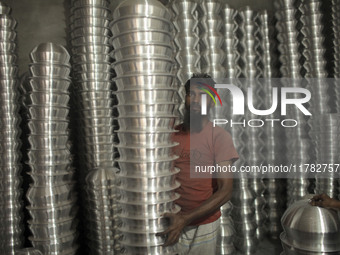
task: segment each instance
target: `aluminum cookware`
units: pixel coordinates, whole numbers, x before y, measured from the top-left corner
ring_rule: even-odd
[[[46,77],[61,78],[68,78],[71,70],[69,66],[56,65],[46,64],[31,64],[29,67],[30,70],[33,77],[46,78]]]
[[[42,43],[38,45],[31,51],[30,56],[31,59],[33,63],[43,62],[51,64],[53,63],[60,64],[69,64],[70,58],[70,56],[68,52],[63,46],[49,42],[47,43]]]
[[[143,191],[149,191],[151,192],[169,188],[175,186],[176,184],[176,178],[175,173],[169,173],[169,175],[165,175],[154,177],[131,177],[117,176],[117,187],[119,187],[130,190]]]
[[[117,187],[117,201],[127,203],[141,204],[142,203],[152,204],[161,203],[172,200],[172,201],[178,198],[178,194],[174,192],[180,185],[178,182],[177,185],[167,190],[163,190],[156,192],[139,192],[127,190],[120,188]]]
[[[172,34],[168,32],[160,30],[149,29],[147,30],[143,30],[123,32],[117,35],[113,36],[110,40],[114,48],[119,48],[128,45],[134,45],[137,41],[141,44],[157,44],[162,43],[166,44],[171,45],[172,39]]]
[[[173,130],[176,118],[174,115],[168,115],[148,117],[141,116],[136,114],[135,116],[123,117],[118,117],[117,120],[119,124],[120,130],[133,131],[137,130],[142,131],[140,130],[147,131],[169,131]]]
[[[159,89],[142,89],[138,90],[134,89],[127,89],[123,91],[118,91],[114,93],[117,97],[119,103],[122,104],[134,102],[135,103],[154,103],[169,102],[173,102],[175,94],[178,90],[171,88],[161,88]]]
[[[171,16],[170,12],[165,7],[162,3],[156,0],[147,0],[142,2],[138,2],[133,0],[128,0],[120,3],[116,8],[113,13],[113,19],[117,19],[128,16],[153,16],[162,17],[165,19],[170,20]]]
[[[173,68],[174,66],[174,62],[172,59],[168,58],[157,58],[153,57],[143,58],[139,58],[133,57],[135,58],[128,59],[126,58],[122,60],[114,62],[111,66],[115,71],[118,76],[122,75],[126,75],[139,73],[146,74],[151,74],[155,72],[158,73],[164,72],[167,73],[172,73]]]
[[[340,251],[340,220],[337,212],[333,210],[310,205],[308,198],[297,202],[290,206],[285,212],[281,219],[281,222],[287,237],[287,242],[295,248],[304,250],[324,252],[331,252]]]

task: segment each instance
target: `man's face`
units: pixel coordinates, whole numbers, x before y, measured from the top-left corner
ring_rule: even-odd
[[[189,93],[186,95],[185,102],[186,110],[193,114],[201,114],[201,102],[202,94],[205,94],[205,92],[201,90],[199,86],[191,86],[190,89]],[[212,103],[212,101],[210,97],[208,97],[207,102],[208,113]]]

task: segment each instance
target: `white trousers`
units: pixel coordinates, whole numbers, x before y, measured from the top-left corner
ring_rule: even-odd
[[[219,232],[220,226],[220,218],[214,222],[202,225],[196,226],[189,226],[184,228],[179,239],[179,241],[175,246],[176,252],[177,250],[178,255],[212,255],[216,254],[216,246],[217,236]]]

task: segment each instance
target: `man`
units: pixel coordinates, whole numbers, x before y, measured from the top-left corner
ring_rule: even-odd
[[[169,213],[164,214],[170,221],[169,229],[157,235],[166,235],[166,239],[165,246],[176,244],[176,248],[179,255],[189,254],[196,255],[216,254],[216,241],[219,228],[220,207],[230,200],[232,191],[232,179],[230,174],[218,175],[212,177],[211,173],[202,173],[201,178],[192,178],[191,174],[195,166],[201,166],[218,165],[222,167],[231,165],[238,157],[229,133],[220,127],[214,127],[206,115],[201,115],[201,94],[206,92],[200,89],[204,83],[213,87],[215,83],[209,75],[201,74],[192,77],[185,85],[186,94],[185,103],[186,112],[184,118],[184,123],[175,128],[180,132],[174,134],[173,140],[180,144],[175,148],[175,152],[179,157],[174,164],[181,170],[176,177],[182,186],[176,191],[182,196],[176,202],[181,208],[181,212],[177,214]],[[213,104],[213,100],[207,99],[207,113]]]

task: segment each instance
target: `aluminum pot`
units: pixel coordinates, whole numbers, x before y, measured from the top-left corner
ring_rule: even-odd
[[[156,177],[134,177],[136,178],[131,177],[117,176],[117,184],[116,182],[117,187],[119,187],[130,190],[143,191],[148,191],[153,192],[159,190],[165,189],[176,186],[176,180],[175,173],[170,173],[169,175],[165,175]]]
[[[178,198],[178,194],[176,194],[174,190],[178,188],[180,185],[178,182],[177,185],[168,190],[164,190],[156,192],[139,192],[127,190],[119,188],[117,188],[117,201],[121,202],[139,204],[147,203],[148,204],[153,204],[162,203],[168,201],[172,201]]]
[[[282,226],[287,235],[287,240],[294,248],[311,251],[330,252],[340,251],[340,220],[336,211],[310,205],[308,198],[297,202],[292,205],[286,210],[281,219]]]

